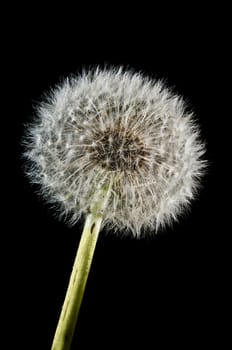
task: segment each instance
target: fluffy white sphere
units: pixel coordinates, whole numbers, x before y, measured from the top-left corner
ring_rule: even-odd
[[[25,155],[28,161],[27,172],[32,182],[39,184],[42,193],[48,201],[59,204],[59,211],[73,224],[83,215],[88,214],[94,191],[112,176],[113,182],[107,208],[104,214],[103,224],[120,231],[140,236],[143,229],[156,232],[159,227],[171,223],[183,210],[195,194],[206,162],[201,158],[204,153],[204,146],[199,137],[198,127],[194,124],[192,113],[187,112],[183,100],[169,91],[161,81],[152,81],[138,74],[120,69],[97,69],[69,79],[57,86],[37,109],[37,115],[28,128],[25,140]]]

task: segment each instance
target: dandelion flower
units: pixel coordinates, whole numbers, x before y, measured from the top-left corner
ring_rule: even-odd
[[[107,226],[115,231],[140,237],[142,233],[153,232],[177,219],[195,195],[206,163],[202,158],[204,151],[204,144],[200,141],[199,131],[192,113],[188,112],[182,98],[173,93],[160,81],[152,81],[140,74],[114,68],[92,70],[66,80],[52,91],[46,99],[37,109],[37,116],[27,130],[25,155],[28,161],[27,172],[32,182],[40,185],[42,195],[50,202],[56,205],[60,214],[69,220],[70,224],[75,224],[81,216],[86,216],[85,231],[87,235],[83,248],[92,244],[92,255],[100,227]],[[68,349],[67,344],[58,340],[64,345],[52,349]],[[89,258],[89,248],[81,255]],[[79,285],[85,285],[86,281],[79,281]],[[94,236],[94,243],[90,243]]]
[[[88,214],[92,197],[98,188],[106,181],[112,180],[112,188],[102,223],[102,227],[106,224],[118,231],[139,236],[142,229],[148,229],[147,232],[156,230],[176,219],[195,194],[204,165],[201,158],[204,152],[204,147],[199,138],[199,132],[193,120],[192,113],[187,113],[183,100],[169,91],[161,81],[151,81],[138,74],[117,70],[97,70],[84,73],[79,77],[69,79],[52,91],[48,99],[39,106],[37,118],[29,128],[26,156],[30,162],[29,175],[32,181],[41,185],[41,191],[48,201],[58,205],[60,214],[68,218],[73,225],[83,215]]]

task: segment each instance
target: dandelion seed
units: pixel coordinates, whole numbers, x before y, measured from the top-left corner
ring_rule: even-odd
[[[205,162],[202,157],[205,151],[193,114],[188,112],[181,97],[175,95],[160,81],[151,81],[141,75],[119,69],[92,70],[74,78],[68,79],[51,93],[47,100],[40,105],[37,112],[37,119],[29,126],[25,140],[26,148],[25,155],[28,161],[27,173],[32,182],[40,185],[42,194],[49,202],[57,204],[61,216],[68,217],[71,224],[75,224],[82,215],[86,216],[86,222],[76,261],[74,267],[79,263],[83,267],[91,261],[98,233],[101,227],[107,226],[117,232],[123,232],[140,238],[143,232],[157,232],[159,228],[168,225],[178,218],[195,194],[205,167]],[[65,320],[58,328],[59,346],[56,339],[53,349],[68,349],[76,321]],[[82,290],[79,294],[77,313],[73,318],[73,311],[67,312],[68,305],[73,297],[74,288],[68,289],[66,300],[62,312],[73,319],[77,318],[79,308],[90,265],[88,265],[87,271],[77,282]],[[65,344],[64,337],[64,325],[66,321],[66,335],[68,328],[69,339]]]

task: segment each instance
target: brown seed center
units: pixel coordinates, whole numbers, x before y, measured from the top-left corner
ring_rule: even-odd
[[[116,129],[115,131],[110,130],[106,130],[98,139],[95,143],[93,157],[102,167],[112,171],[118,170],[125,171],[134,171],[139,168],[143,166],[148,167],[148,158],[149,154],[145,147],[144,143],[142,142],[141,137],[135,133],[134,134],[129,131],[125,131]]]

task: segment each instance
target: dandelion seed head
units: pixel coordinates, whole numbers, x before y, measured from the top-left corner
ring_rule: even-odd
[[[59,206],[59,212],[73,224],[83,215],[88,213],[93,196],[97,189],[110,179],[113,179],[109,201],[104,214],[103,224],[118,231],[122,231],[140,237],[142,230],[157,231],[159,227],[168,225],[182,213],[196,193],[205,167],[204,155],[205,149],[192,113],[188,112],[182,98],[174,94],[160,81],[149,80],[140,74],[120,69],[96,69],[66,80],[52,91],[47,98],[37,109],[36,117],[28,128],[25,140],[25,156],[28,162],[27,172],[32,182],[39,184],[42,195],[50,202]]]

